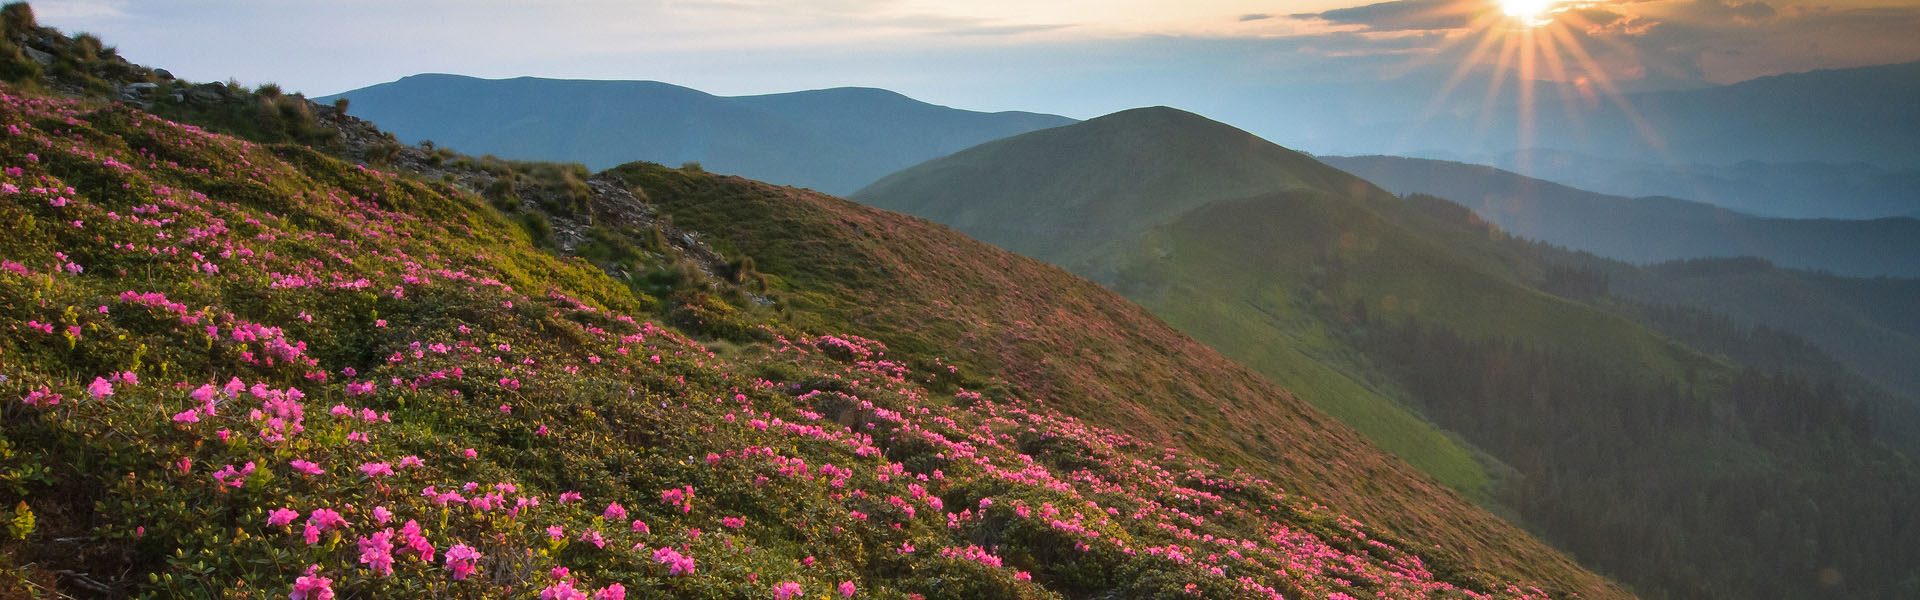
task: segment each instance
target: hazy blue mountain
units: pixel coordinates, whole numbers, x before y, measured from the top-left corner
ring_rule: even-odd
[[[1758,217],[1702,203],[1666,197],[1631,198],[1590,192],[1485,166],[1437,160],[1381,156],[1321,157],[1324,161],[1400,194],[1427,193],[1458,202],[1510,233],[1626,261],[1650,263],[1689,258],[1755,256],[1782,266],[1857,276],[1920,276],[1920,220],[1904,217],[1866,220],[1796,219]]]
[[[1485,164],[1582,189],[1621,196],[1668,196],[1692,199],[1756,215],[1793,218],[1837,218],[1858,219],[1920,215],[1920,169],[1889,169],[1866,163],[1793,162],[1789,163],[1746,161],[1728,165],[1673,165],[1656,162],[1608,159],[1562,150],[1528,150],[1487,157],[1417,156]]]
[[[698,161],[705,169],[844,195],[896,170],[990,140],[1075,122],[1067,117],[1023,112],[981,113],[928,104],[883,89],[841,88],[757,96],[725,97],[656,81],[559,80],[527,77],[499,80],[440,74],[422,74],[318,99],[349,98],[351,114],[374,122],[410,144],[425,140],[473,154],[491,154],[506,158],[579,162],[597,170],[636,160],[673,164]]]

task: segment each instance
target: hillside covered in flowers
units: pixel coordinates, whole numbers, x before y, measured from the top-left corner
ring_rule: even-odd
[[[817,195],[681,169],[636,164],[594,177],[582,219],[591,222],[608,185],[664,214],[646,232],[679,224],[672,244],[558,244],[457,175],[368,167],[298,143],[262,144],[166,120],[133,106],[7,87],[0,102],[0,374],[0,590],[21,596],[291,598],[411,597],[624,598],[1515,598],[1624,595],[1619,589],[1365,444],[1353,433],[1089,283],[924,223]],[[946,281],[969,267],[1023,281],[1019,293]],[[703,227],[732,262],[687,258]],[[1075,352],[1068,330],[1107,341]],[[629,248],[617,261],[583,250]],[[581,239],[564,221],[547,235]],[[1067,309],[1103,305],[1063,322]]]

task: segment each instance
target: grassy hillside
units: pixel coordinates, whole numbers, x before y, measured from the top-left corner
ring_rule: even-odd
[[[0,412],[1,592],[8,596],[745,598],[1448,597],[1624,597],[1617,588],[1377,451],[1355,434],[1094,285],[923,222],[811,193],[697,171],[637,164],[586,178],[581,212],[552,208],[572,169],[556,165],[500,165],[411,148],[372,152],[390,140],[336,114],[322,114],[347,155],[379,155],[395,172],[349,163],[297,144],[259,144],[164,120],[126,105],[49,97],[8,88],[0,94],[0,217],[13,225],[0,247]],[[0,9],[10,44],[55,32],[34,28],[23,4]],[[626,242],[575,227],[582,221],[628,229]]]
[[[739,179],[629,164],[613,171],[646,189],[655,206],[680,225],[708,233],[708,241],[755,257],[756,267],[795,295],[786,311],[807,311],[796,320],[818,319],[887,341],[893,350],[922,349],[968,371],[996,374],[1001,385],[1023,396],[1040,397],[1076,417],[1161,443],[1192,448],[1210,460],[1253,473],[1271,473],[1275,481],[1370,516],[1407,536],[1487,540],[1484,556],[1529,556],[1524,562],[1495,559],[1507,569],[1547,559],[1532,542],[1515,541],[1503,524],[1394,460],[1380,461],[1370,445],[1314,409],[1096,285],[1030,259],[988,248],[949,229],[831,197]],[[1565,589],[1588,588],[1587,595],[1613,593],[1569,578]],[[1323,427],[1340,431],[1336,436],[1301,435]],[[1420,506],[1430,501],[1446,507],[1432,512]],[[1415,505],[1394,498],[1430,497]]]
[[[982,113],[927,104],[889,91],[863,88],[843,88],[757,96],[723,97],[661,82],[560,80],[527,77],[493,80],[442,74],[423,74],[321,98],[322,104],[346,97],[357,115],[374,122],[410,144],[428,140],[467,152],[519,159],[578,162],[596,170],[635,160],[674,164],[697,161],[707,169],[844,195],[905,166],[993,139],[1074,122],[1066,117],[1020,112]]]
[[[1384,156],[1326,157],[1326,163],[1344,169],[1398,194],[1426,193],[1457,201],[1512,234],[1634,263],[1650,263],[1687,258],[1757,256],[1786,267],[1863,277],[1920,275],[1920,220],[1901,218],[1859,220],[1763,218],[1675,198],[1627,198],[1588,192],[1488,167],[1445,161]]]
[[[1002,140],[891,175],[855,197],[878,206],[899,208],[1070,267],[1137,301],[1174,325],[1290,388],[1431,473],[1473,482],[1434,465],[1452,464],[1443,447],[1409,441],[1391,420],[1420,413],[1495,459],[1485,471],[1502,476],[1489,495],[1543,535],[1653,597],[1819,596],[1839,592],[1895,598],[1915,580],[1899,559],[1920,531],[1904,525],[1920,480],[1910,462],[1872,437],[1863,402],[1790,377],[1741,370],[1605,310],[1543,292],[1556,275],[1548,263],[1458,206],[1433,198],[1401,198],[1305,157],[1193,116],[1151,108]],[[1821,565],[1844,565],[1855,580],[1820,580]],[[1751,498],[1716,514],[1714,498]],[[1285,165],[1290,158],[1293,172],[1257,173],[1258,165]],[[1322,366],[1317,372],[1294,367],[1303,355]],[[1780,535],[1827,541],[1780,545]],[[1325,373],[1337,373],[1351,385],[1325,385]],[[1189,191],[1180,181],[1208,182]]]

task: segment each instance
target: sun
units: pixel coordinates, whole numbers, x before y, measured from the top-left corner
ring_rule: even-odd
[[[1557,0],[1501,0],[1501,8],[1505,15],[1521,20],[1529,25],[1539,25],[1550,21],[1549,15],[1555,7]]]

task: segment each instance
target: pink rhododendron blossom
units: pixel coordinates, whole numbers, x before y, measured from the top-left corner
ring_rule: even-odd
[[[842,598],[850,598],[854,596],[857,589],[855,585],[852,581],[844,581],[839,584],[838,589],[839,593]]]
[[[473,563],[484,556],[466,544],[457,544],[447,549],[445,556],[445,568],[451,572],[454,580],[464,580],[470,575],[477,571],[477,567]]]
[[[297,511],[284,508],[278,508],[273,510],[269,513],[268,526],[286,526],[291,524],[301,514]]]
[[[314,564],[309,567],[303,576],[296,579],[293,589],[288,596],[289,600],[334,600],[336,594],[331,588],[332,579],[319,576],[320,565]]]
[[[324,469],[320,468],[316,463],[302,459],[296,459],[288,462],[294,469],[308,475],[320,475],[324,473]]]
[[[357,545],[360,552],[359,561],[369,566],[377,575],[387,576],[392,574],[393,557],[391,553],[394,547],[392,541],[395,532],[389,528],[369,536],[362,537],[357,540]]]
[[[401,552],[413,554],[421,560],[427,562],[431,562],[435,554],[435,550],[425,537],[424,533],[418,523],[410,519],[401,529],[400,534],[405,547]]]
[[[541,590],[539,596],[540,600],[588,600],[587,594],[574,588],[571,581],[561,580]]]
[[[787,600],[793,598],[797,598],[803,595],[803,589],[800,583],[788,581],[776,585],[773,590],[773,595],[776,600]]]
[[[625,600],[626,595],[626,591],[623,585],[619,583],[613,583],[596,591],[593,595],[591,600]]]
[[[663,547],[653,552],[653,559],[658,563],[669,566],[669,575],[693,574],[696,568],[694,560],[690,557],[683,555],[675,549],[668,547]]]

